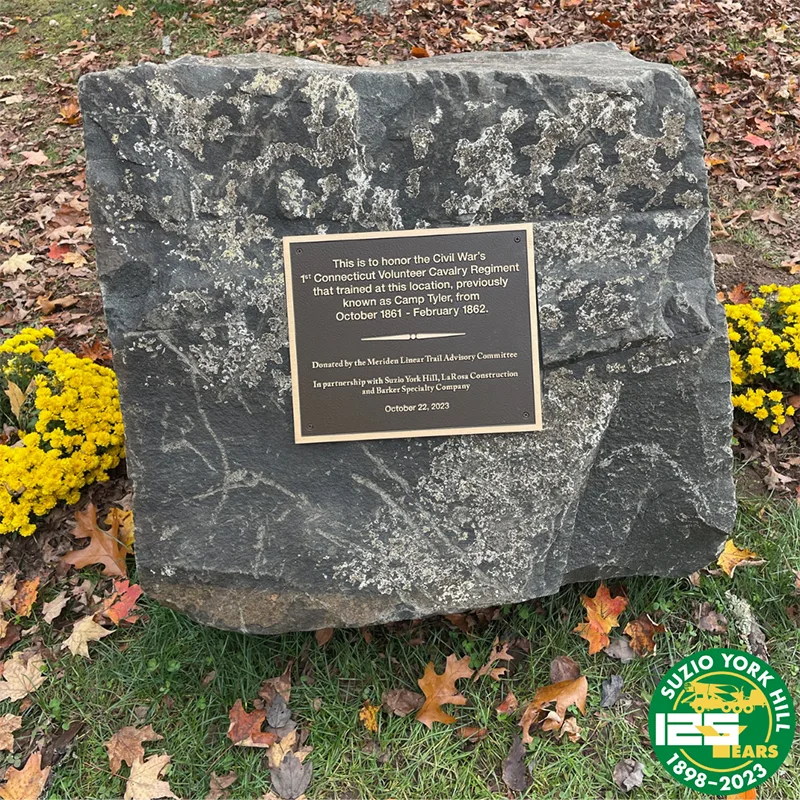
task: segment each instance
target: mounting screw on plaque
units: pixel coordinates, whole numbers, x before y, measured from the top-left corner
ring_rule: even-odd
[[[530,417],[530,413],[527,411],[523,412],[523,418],[528,418]]]
[[[314,429],[314,425],[312,423],[308,423],[306,427],[307,427],[308,430],[312,430]]]
[[[521,241],[521,237],[517,236],[514,239],[515,242],[518,243]]]

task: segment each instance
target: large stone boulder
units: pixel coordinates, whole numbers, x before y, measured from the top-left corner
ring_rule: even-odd
[[[729,364],[725,329],[712,284],[708,203],[699,107],[686,82],[673,67],[638,60],[608,45],[592,44],[551,51],[467,54],[358,69],[259,54],[209,60],[195,57],[88,75],[80,83],[97,257],[126,423],[129,470],[135,484],[136,548],[140,579],[151,596],[216,626],[254,632],[360,625],[524,600],[554,592],[566,582],[640,574],[674,576],[689,573],[715,558],[735,518],[730,450]],[[543,365],[544,432],[294,445],[281,239],[289,235],[521,222],[534,221]]]

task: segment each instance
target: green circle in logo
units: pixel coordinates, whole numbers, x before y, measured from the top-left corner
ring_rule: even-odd
[[[723,795],[739,793],[760,785],[775,773],[786,758],[791,747],[795,728],[795,712],[789,690],[784,682],[766,662],[740,650],[715,648],[702,651],[678,662],[663,676],[652,699],[649,712],[649,734],[658,760],[675,780],[701,793]]]

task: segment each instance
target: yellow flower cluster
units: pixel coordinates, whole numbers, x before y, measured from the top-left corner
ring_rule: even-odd
[[[108,471],[116,466],[124,455],[124,436],[116,378],[114,371],[56,347],[46,352],[40,347],[41,340],[54,337],[53,330],[45,328],[40,330],[26,329],[0,345],[0,390],[5,390],[11,381],[22,390],[34,393],[32,421],[27,429],[20,427],[12,443],[0,445],[0,534],[18,531],[25,536],[36,530],[32,517],[44,515],[62,500],[72,504],[78,501],[80,489],[86,484],[108,478]]]
[[[746,303],[725,305],[730,343],[731,371],[734,407],[770,425],[771,432],[777,433],[788,416],[795,414],[795,408],[786,398],[800,394],[800,286],[779,286],[772,284],[761,286],[757,295]]]

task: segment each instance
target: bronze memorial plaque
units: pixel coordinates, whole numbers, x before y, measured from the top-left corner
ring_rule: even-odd
[[[532,225],[520,224],[370,233],[284,237],[284,251],[296,443],[542,430],[540,368]]]

